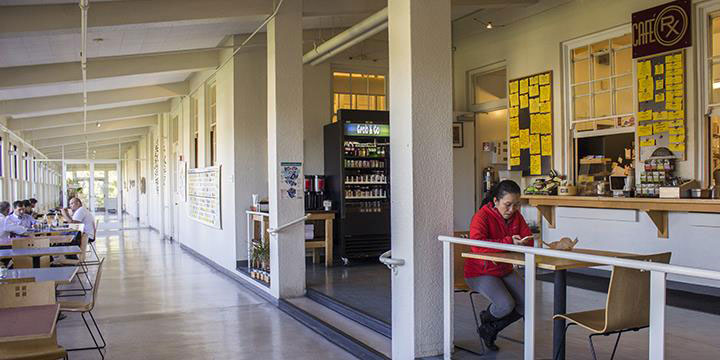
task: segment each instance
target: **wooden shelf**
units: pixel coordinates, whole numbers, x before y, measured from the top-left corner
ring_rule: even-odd
[[[668,238],[668,221],[667,212],[720,213],[720,199],[671,199],[649,198],[625,198],[578,196],[556,196],[534,195],[524,195],[521,199],[527,201],[529,205],[537,207],[542,216],[547,220],[550,228],[556,228],[555,208],[559,206],[564,207],[572,207],[618,209],[627,209],[644,211],[658,228],[658,238]]]
[[[592,159],[580,159],[579,162],[582,165],[604,164],[605,164],[612,161],[608,158],[594,158]]]

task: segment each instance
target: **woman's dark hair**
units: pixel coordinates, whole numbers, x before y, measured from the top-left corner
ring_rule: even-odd
[[[496,198],[500,199],[507,194],[521,194],[521,190],[518,184],[511,180],[504,180],[492,187],[491,191],[488,191],[481,204],[482,207],[487,204],[492,202]]]

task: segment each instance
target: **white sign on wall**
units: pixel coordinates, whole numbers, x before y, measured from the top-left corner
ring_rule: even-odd
[[[197,221],[215,228],[221,229],[221,215],[220,166],[212,166],[214,167],[190,169],[187,172],[187,196],[189,204],[188,209],[189,217]]]
[[[301,188],[302,164],[301,162],[280,162],[280,190],[282,199],[303,199],[303,189]]]
[[[186,175],[187,167],[187,163],[183,160],[177,160],[177,186],[176,191],[182,201],[186,201],[187,199],[186,194],[187,196],[186,190],[187,182],[186,184],[187,174]]]

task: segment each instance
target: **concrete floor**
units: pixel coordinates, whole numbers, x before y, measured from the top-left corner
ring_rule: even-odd
[[[195,259],[174,243],[160,240],[158,234],[146,229],[117,232],[98,232],[97,248],[101,255],[107,258],[94,314],[109,344],[106,353],[107,359],[355,359],[351,355],[326,340],[235,282]],[[90,346],[92,342],[78,314],[68,314],[68,318],[59,322],[57,331],[59,344],[66,347]],[[71,359],[100,359],[97,351],[71,352]]]

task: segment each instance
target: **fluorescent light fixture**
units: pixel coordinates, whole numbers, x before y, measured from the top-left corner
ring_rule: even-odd
[[[714,82],[712,86],[713,89],[720,89],[720,81],[716,82]]]
[[[492,29],[493,27],[492,22],[488,22],[486,25],[486,29]]]

